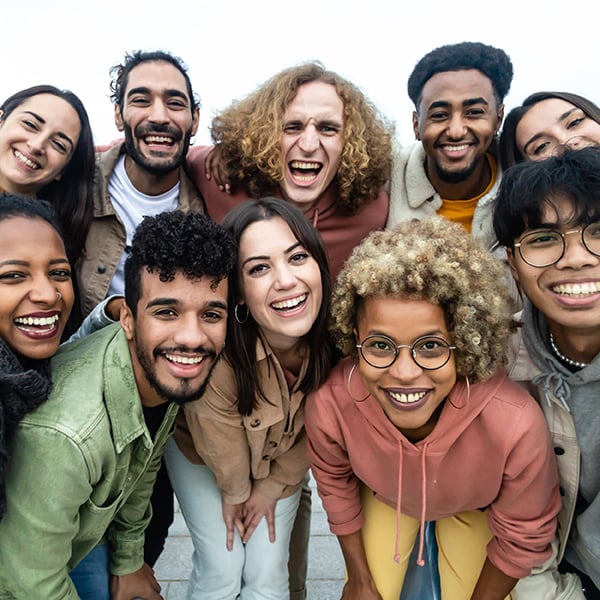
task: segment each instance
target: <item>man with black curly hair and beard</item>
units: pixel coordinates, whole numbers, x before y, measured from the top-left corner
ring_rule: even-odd
[[[144,561],[144,530],[150,518],[149,500],[165,443],[171,433],[179,406],[202,395],[212,370],[223,349],[226,331],[228,279],[235,262],[235,244],[229,233],[205,215],[172,211],[145,218],[136,231],[125,265],[125,306],[121,309],[119,322],[62,347],[52,363],[54,387],[48,401],[25,417],[15,434],[12,467],[7,480],[7,511],[0,528],[0,598],[92,598],[96,600],[162,599],[152,570]],[[94,581],[80,577],[75,584],[69,573],[84,558]]]

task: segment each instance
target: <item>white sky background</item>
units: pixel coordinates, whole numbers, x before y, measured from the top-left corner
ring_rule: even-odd
[[[96,143],[104,143],[119,136],[113,121],[113,108],[109,98],[109,67],[122,60],[125,52],[137,49],[165,49],[179,56],[187,63],[194,90],[202,97],[201,122],[195,144],[211,143],[208,129],[212,115],[235,99],[242,97],[279,70],[313,58],[357,84],[396,126],[396,136],[402,143],[413,140],[411,118],[413,107],[406,93],[406,81],[416,62],[428,51],[443,44],[464,41],[479,41],[503,48],[512,59],[516,76],[505,104],[509,110],[534,91],[553,90],[576,92],[600,103],[600,79],[597,8],[595,0],[487,0],[143,0],[29,0],[23,3],[3,2],[2,12],[0,99],[22,88],[43,83],[70,89],[82,99],[89,113]]]

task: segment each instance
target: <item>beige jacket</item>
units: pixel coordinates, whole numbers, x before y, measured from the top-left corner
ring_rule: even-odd
[[[225,359],[217,364],[205,393],[200,400],[185,404],[178,418],[174,437],[181,451],[193,464],[207,464],[215,476],[224,501],[230,505],[247,501],[253,484],[268,497],[278,499],[291,496],[300,486],[309,466],[305,448],[304,412],[305,396],[294,386],[290,392],[282,367],[266,343],[258,342],[256,351],[262,389],[269,402],[257,395],[257,408],[248,416],[241,416],[236,408],[237,386],[234,371]],[[308,365],[308,360],[304,360],[297,382],[301,380]]]
[[[94,183],[94,217],[86,241],[85,250],[77,265],[77,271],[83,317],[87,316],[97,304],[106,297],[112,279],[126,245],[126,234],[125,229],[111,202],[108,192],[108,184],[118,160],[125,151],[124,142],[114,146],[100,156],[97,162]],[[185,211],[205,212],[204,203],[200,193],[181,166],[178,208]]]

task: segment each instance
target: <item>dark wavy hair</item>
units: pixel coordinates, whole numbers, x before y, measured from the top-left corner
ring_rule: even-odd
[[[230,233],[207,216],[198,213],[176,210],[162,212],[155,216],[146,216],[137,228],[130,246],[126,248],[127,256],[125,264],[125,301],[135,318],[141,291],[141,277],[144,270],[149,273],[158,273],[161,281],[172,281],[179,270],[189,279],[197,279],[205,276],[212,278],[211,284],[215,289],[223,278],[229,277],[233,270],[236,258],[236,245]]]
[[[180,71],[185,80],[192,114],[200,105],[200,99],[198,95],[194,93],[189,75],[187,66],[181,58],[163,50],[149,51],[136,50],[126,54],[123,63],[114,65],[110,68],[110,74],[111,78],[110,89],[111,93],[110,98],[113,103],[118,105],[122,112],[124,105],[124,98],[130,72],[139,65],[146,62],[165,62],[170,64]]]
[[[499,243],[503,246],[512,248],[515,240],[528,229],[534,229],[544,226],[544,208],[551,207],[558,213],[557,202],[569,201],[573,204],[573,223],[580,225],[600,221],[600,146],[591,146],[577,150],[568,148],[561,154],[539,161],[525,161],[511,167],[503,175],[495,202],[493,220],[494,230]]]
[[[219,146],[233,184],[239,186],[253,199],[275,194],[283,177],[281,167],[281,137],[285,112],[302,85],[313,82],[322,82],[333,86],[344,105],[344,144],[339,166],[333,182],[338,195],[336,202],[343,212],[351,215],[376,198],[390,176],[392,157],[392,139],[394,128],[369,100],[359,88],[333,71],[326,70],[320,62],[308,62],[283,70],[275,75],[246,97],[236,101],[214,117],[211,127],[212,138]]]
[[[309,366],[299,386],[300,390],[306,394],[315,390],[323,383],[329,372],[332,362],[332,347],[327,329],[331,289],[330,276],[325,246],[319,234],[301,211],[289,203],[277,198],[267,197],[257,200],[250,200],[234,208],[223,220],[223,226],[232,234],[237,246],[246,229],[253,223],[280,217],[287,224],[295,237],[315,260],[320,270],[323,300],[314,324],[304,338],[309,351]],[[256,406],[257,395],[269,402],[261,387],[261,382],[256,367],[256,350],[257,342],[260,338],[260,328],[249,312],[247,321],[241,324],[233,317],[228,320],[225,354],[235,373],[238,390],[238,410],[241,415],[249,415]],[[238,274],[230,279],[229,296],[229,305],[234,307],[241,297],[239,263],[236,268]]]
[[[431,77],[438,73],[443,72],[473,69],[478,70],[490,79],[498,106],[502,104],[511,86],[513,75],[513,65],[508,55],[501,49],[478,42],[465,42],[445,45],[434,49],[421,58],[417,63],[409,77],[407,86],[408,94],[418,112],[424,86]]]
[[[51,202],[62,228],[69,257],[73,264],[82,253],[93,216],[93,187],[95,164],[93,136],[87,112],[81,100],[71,91],[59,89],[51,85],[37,85],[17,92],[5,100],[0,107],[1,112],[0,123],[25,101],[34,96],[44,94],[50,94],[61,98],[73,107],[80,120],[81,130],[78,141],[60,179],[51,182],[39,191],[37,196]]]
[[[590,118],[600,124],[600,107],[590,100],[577,94],[566,92],[543,91],[530,94],[521,105],[512,109],[505,118],[499,140],[499,155],[502,167],[505,170],[514,165],[526,160],[516,144],[516,130],[523,116],[536,104],[547,99],[561,99],[580,109]]]

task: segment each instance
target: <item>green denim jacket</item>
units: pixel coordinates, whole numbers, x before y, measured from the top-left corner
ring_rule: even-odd
[[[16,598],[26,600],[46,600],[78,598],[68,573],[98,542],[105,541],[110,544],[110,571],[117,576],[133,572],[143,565],[144,532],[151,515],[149,500],[164,446],[172,430],[178,406],[171,404],[153,441],[147,429],[133,373],[127,341],[119,324],[114,324],[82,339],[62,346],[53,360],[53,388],[49,399],[20,422],[13,444],[13,453],[7,484],[8,509],[0,524],[0,598]]]

